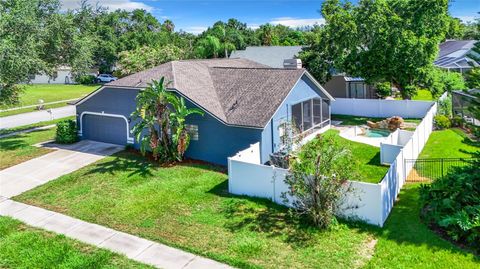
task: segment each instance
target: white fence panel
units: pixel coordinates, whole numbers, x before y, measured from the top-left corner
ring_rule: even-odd
[[[390,164],[395,161],[395,160],[399,153],[402,148],[402,146],[398,145],[396,145],[381,143],[380,148],[380,155],[381,163],[384,164]]]
[[[351,184],[352,192],[347,193],[342,205],[339,214],[340,215],[347,218],[352,218],[362,220],[368,223],[381,226],[383,225],[382,214],[382,202],[380,194],[380,185],[368,183],[352,181]]]
[[[406,118],[423,118],[435,102],[405,100],[393,100],[371,99],[360,99],[340,98],[336,98],[334,103],[333,101],[331,105],[331,114],[352,115],[370,117],[383,117],[400,116]]]
[[[272,187],[273,179],[273,168],[269,166],[244,162],[235,160],[229,158],[229,192],[238,195],[245,195],[272,199],[274,188]]]

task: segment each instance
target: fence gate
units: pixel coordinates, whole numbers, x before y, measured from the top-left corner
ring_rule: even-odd
[[[463,166],[467,165],[472,161],[476,159],[472,158],[428,158],[426,159],[405,159],[405,167],[412,167],[412,168],[407,178],[407,182],[429,182],[436,179],[440,178],[444,176],[455,167]]]

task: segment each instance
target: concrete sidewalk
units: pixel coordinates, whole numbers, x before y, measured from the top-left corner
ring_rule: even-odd
[[[31,226],[58,233],[101,248],[105,248],[115,252],[123,254],[131,259],[160,268],[171,269],[178,269],[182,268],[187,269],[199,268],[204,269],[211,269],[232,268],[228,266],[196,255],[145,239],[108,228],[76,219],[62,214],[17,202],[4,198],[0,198],[0,215],[7,216],[20,220]]]
[[[28,125],[44,121],[48,121],[65,117],[74,116],[76,112],[76,108],[72,105],[68,105],[63,107],[50,109],[41,111],[32,112],[3,117],[0,117],[0,129],[4,129],[17,127],[21,126]]]

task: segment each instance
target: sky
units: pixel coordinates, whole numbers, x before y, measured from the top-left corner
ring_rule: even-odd
[[[230,18],[235,18],[242,22],[246,22],[249,27],[255,28],[262,24],[268,23],[277,24],[281,24],[293,27],[321,24],[324,22],[320,15],[319,11],[322,1],[318,0],[105,0],[103,1],[87,0],[94,4],[97,2],[111,10],[119,9],[132,10],[137,8],[141,8],[150,12],[162,22],[166,19],[172,20],[175,25],[176,30],[182,30],[196,34],[201,32],[214,23],[219,20],[226,21]],[[453,0],[450,5],[449,11],[452,16],[457,17],[465,21],[472,21],[476,18],[480,17],[480,0]],[[66,10],[75,8],[79,6],[79,0],[61,0],[62,4],[62,9]],[[351,2],[358,2],[355,0]]]

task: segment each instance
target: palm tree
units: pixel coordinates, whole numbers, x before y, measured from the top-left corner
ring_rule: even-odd
[[[151,149],[154,158],[156,161],[159,157],[163,160],[167,160],[171,159],[172,154],[170,137],[168,132],[170,128],[169,115],[171,111],[168,105],[170,101],[177,97],[172,93],[167,91],[164,82],[164,76],[159,81],[155,81],[137,95],[137,108],[132,114],[132,118],[140,120],[139,121],[132,130],[137,140],[140,141],[140,148],[143,154],[149,149]],[[149,136],[143,135],[145,130],[148,130]]]
[[[140,149],[143,155],[150,149],[155,160],[160,159],[162,162],[181,161],[189,144],[190,138],[186,129],[185,123],[186,117],[192,114],[199,114],[204,115],[202,111],[196,108],[188,108],[185,104],[185,100],[168,91],[164,83],[164,76],[158,81],[154,81],[144,90],[139,93],[137,97],[137,108],[132,114],[132,118],[139,121],[133,128],[133,132],[136,138],[140,143]]]
[[[204,115],[202,110],[195,108],[186,108],[184,97],[174,99],[172,103],[171,103],[175,111],[171,113],[170,116],[174,126],[173,135],[173,142],[176,146],[177,154],[177,159],[182,160],[185,152],[189,145],[190,141],[190,137],[186,129],[185,121],[187,116],[194,114]]]

